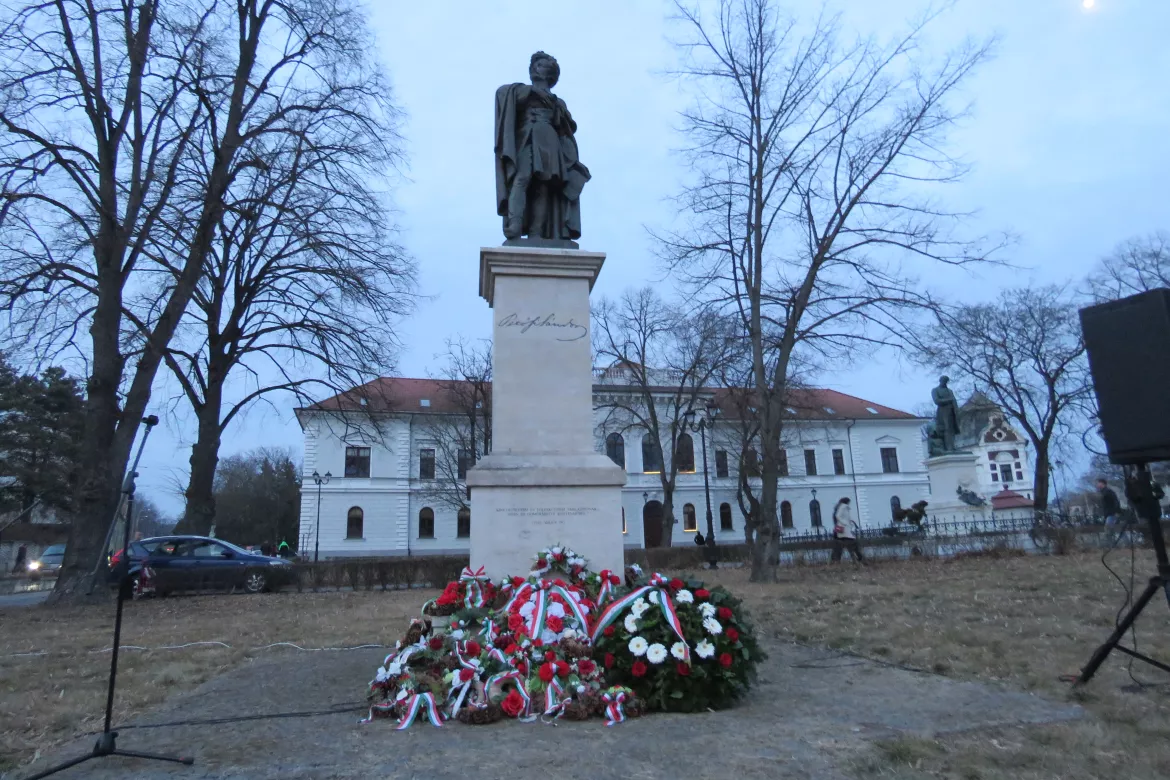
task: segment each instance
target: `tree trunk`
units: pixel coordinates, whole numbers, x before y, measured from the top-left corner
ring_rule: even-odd
[[[761,412],[760,441],[763,450],[761,468],[762,482],[756,530],[756,541],[752,549],[752,567],[750,582],[772,582],[776,580],[776,565],[779,560],[779,546],[781,534],[777,511],[778,503],[778,485],[781,441],[779,414],[771,409],[779,404],[778,395],[773,394],[766,402]]]
[[[185,494],[186,506],[183,521],[183,532],[207,536],[215,519],[214,479],[218,463],[218,452],[221,442],[221,430],[222,382],[211,381],[207,388],[204,401],[198,412],[198,428],[197,439],[192,447],[190,459],[191,470]]]
[[[1033,501],[1034,509],[1041,511],[1047,510],[1049,501],[1049,485],[1050,475],[1049,448],[1047,440],[1039,442],[1034,442],[1035,450],[1035,461],[1033,492]]]
[[[673,489],[668,489],[664,486],[662,506],[662,522],[663,526],[662,543],[664,547],[673,547],[673,529],[674,525],[673,502]]]

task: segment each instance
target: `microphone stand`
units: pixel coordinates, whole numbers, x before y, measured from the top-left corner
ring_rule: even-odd
[[[110,671],[108,681],[107,697],[103,730],[90,753],[64,762],[27,778],[25,780],[39,780],[94,758],[114,755],[179,763],[190,765],[194,763],[194,758],[119,749],[116,745],[117,732],[111,730],[124,604],[128,581],[129,565],[128,547],[130,539],[134,502],[136,470],[151,430],[159,421],[158,416],[152,415],[143,419],[146,428],[138,449],[133,465],[127,473],[122,489],[126,507],[126,514],[121,557],[119,564],[116,611]]]

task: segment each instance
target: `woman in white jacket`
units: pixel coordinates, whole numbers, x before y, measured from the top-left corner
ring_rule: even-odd
[[[857,539],[857,533],[859,526],[853,516],[850,499],[846,497],[840,499],[833,510],[834,530],[834,543],[831,559],[835,562],[841,560],[843,551],[847,549],[854,560],[860,562],[864,560]]]

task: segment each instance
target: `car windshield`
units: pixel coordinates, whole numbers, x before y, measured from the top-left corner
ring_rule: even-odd
[[[47,552],[41,556],[40,560],[43,562],[54,563],[58,563],[62,561],[65,553],[51,553]]]
[[[52,555],[63,556],[65,551],[65,544],[56,544],[48,547],[43,551],[42,557]]]

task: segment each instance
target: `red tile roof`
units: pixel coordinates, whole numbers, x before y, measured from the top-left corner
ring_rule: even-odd
[[[332,410],[419,413],[456,413],[465,411],[452,391],[454,383],[449,380],[403,378],[381,378],[307,407],[309,411]],[[792,416],[804,419],[830,420],[835,419],[918,419],[915,415],[830,389],[802,389],[791,391],[787,408],[792,410]],[[715,400],[724,415],[734,414],[743,404],[742,395],[737,399],[735,390],[720,389],[715,391]],[[612,385],[595,385],[596,389],[611,390],[621,387]],[[421,405],[424,400],[429,402],[429,406]]]
[[[1020,508],[1030,508],[1034,506],[1033,501],[1020,494],[1011,490],[1005,489],[991,497],[991,503],[993,510],[1000,510]]]

